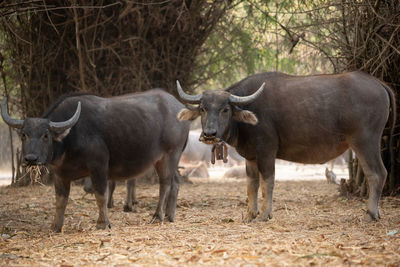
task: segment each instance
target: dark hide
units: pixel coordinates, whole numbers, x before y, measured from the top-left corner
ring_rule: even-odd
[[[159,176],[160,188],[158,206],[151,222],[164,220],[164,213],[168,221],[174,221],[179,182],[175,174],[189,131],[189,123],[182,123],[177,120],[177,113],[184,107],[173,96],[161,90],[155,89],[143,93],[131,94],[109,98],[103,98],[92,95],[86,95],[65,97],[50,108],[43,118],[28,118],[24,120],[22,127],[17,120],[13,121],[2,111],[2,117],[15,127],[19,128],[23,137],[24,157],[30,164],[48,164],[56,174],[55,184],[56,198],[56,214],[54,222],[54,231],[61,231],[64,219],[64,214],[69,195],[71,181],[87,176],[91,177],[99,210],[99,216],[96,228],[103,229],[110,225],[107,213],[107,181],[124,177],[138,177],[154,166]],[[64,122],[71,118],[77,109],[78,102],[82,103],[79,119],[74,127],[57,131],[57,122]],[[50,129],[49,124],[56,126]],[[27,158],[28,153],[33,155]]]
[[[248,204],[248,211],[245,221],[251,221],[258,216],[257,193],[261,182],[263,200],[259,220],[265,221],[272,217],[272,195],[274,186],[275,158],[302,163],[323,163],[337,157],[350,147],[357,154],[369,184],[368,217],[377,220],[380,216],[378,204],[387,174],[379,152],[382,133],[392,108],[392,119],[391,132],[392,134],[396,113],[395,102],[393,92],[384,84],[370,75],[360,72],[351,72],[346,74],[305,76],[304,77],[292,76],[281,73],[262,73],[247,78],[231,86],[225,90],[206,91],[202,95],[192,96],[185,95],[178,85],[178,93],[191,104],[199,104],[198,108],[183,109],[178,115],[179,120],[193,119],[200,115],[202,120],[202,137],[205,142],[212,143],[220,139],[224,140],[233,146],[246,161]],[[249,96],[244,105],[237,100],[237,104],[232,103],[230,95]],[[263,83],[267,85],[256,98],[250,97]]]

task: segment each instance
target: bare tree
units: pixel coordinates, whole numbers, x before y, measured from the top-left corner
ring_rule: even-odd
[[[139,1],[125,0],[121,1],[67,0],[49,1],[45,0],[15,1],[7,0],[0,3],[0,25],[3,38],[2,50],[7,52],[6,60],[9,68],[13,70],[8,76],[17,82],[18,89],[13,96],[17,101],[22,116],[40,116],[48,106],[61,95],[73,91],[88,91],[104,96],[118,95],[130,92],[144,91],[156,87],[164,88],[175,95],[175,81],[179,79],[189,90],[201,79],[201,75],[193,75],[200,48],[218,21],[235,2],[231,0],[218,0],[214,1],[198,0]]]

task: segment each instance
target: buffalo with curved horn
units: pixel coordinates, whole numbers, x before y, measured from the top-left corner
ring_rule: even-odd
[[[202,128],[201,141],[212,144],[222,140],[235,147],[238,153],[246,159],[248,206],[245,221],[261,220],[266,221],[272,218],[272,199],[275,175],[275,158],[301,163],[313,164],[326,162],[340,155],[349,147],[355,151],[369,183],[369,193],[367,219],[379,219],[380,215],[378,204],[387,174],[380,153],[380,140],[391,109],[392,119],[390,140],[392,140],[396,111],[394,95],[390,88],[376,78],[362,72],[353,72],[333,75],[293,76],[275,72],[267,72],[248,77],[224,90],[207,91],[198,95],[187,95],[177,81],[178,94],[185,103],[198,104],[198,108],[191,106],[181,110],[178,115],[179,120],[192,120],[201,115]],[[260,214],[257,205],[257,195],[261,181],[263,199]]]
[[[108,181],[111,180],[141,177],[146,171],[154,167],[159,177],[160,186],[158,206],[151,222],[167,220],[174,221],[177,197],[179,188],[179,178],[176,174],[179,160],[187,139],[189,128],[189,122],[179,122],[176,115],[184,106],[171,95],[162,90],[155,89],[141,93],[105,98],[87,94],[76,94],[63,96],[45,112],[42,117],[20,120],[11,118],[7,112],[6,99],[3,101],[1,114],[5,122],[12,127],[19,129],[23,147],[22,151],[25,161],[30,165],[46,164],[55,172],[56,212],[53,227],[56,232],[60,232],[64,221],[64,214],[70,191],[71,181],[90,175],[99,212],[96,228],[103,229],[110,226],[107,208]]]
[[[73,116],[67,120],[66,121],[58,122],[54,122],[50,121],[48,122],[49,126],[49,129],[56,132],[61,132],[71,128],[71,127],[75,125],[79,118],[81,110],[81,104],[82,103],[78,102],[76,110]],[[7,98],[4,98],[1,109],[1,115],[4,121],[10,126],[14,128],[22,128],[24,124],[24,120],[21,120],[13,118],[8,114],[7,107]],[[26,119],[30,120],[33,118],[28,118]]]
[[[15,119],[10,116],[7,111],[7,98],[5,98],[2,103],[1,111],[1,115],[4,121],[11,127],[19,129],[19,131],[22,143],[22,152],[25,163],[29,165],[42,165],[49,161],[52,156],[53,146],[52,137],[59,141],[68,134],[70,130],[79,120],[81,111],[81,103],[77,102],[75,113],[69,118],[60,122],[54,122],[47,118],[27,118],[24,120]]]

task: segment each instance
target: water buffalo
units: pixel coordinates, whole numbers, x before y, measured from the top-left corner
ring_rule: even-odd
[[[178,93],[186,103],[199,104],[181,110],[178,115],[179,120],[192,120],[201,115],[202,133],[200,139],[207,143],[215,143],[222,140],[234,146],[240,155],[246,159],[248,209],[245,221],[261,220],[266,221],[272,217],[272,197],[274,185],[275,158],[296,162],[312,164],[323,163],[336,157],[350,147],[357,155],[369,184],[368,217],[377,220],[380,216],[378,204],[387,173],[380,155],[380,141],[386,123],[392,109],[391,141],[396,113],[394,94],[386,85],[370,75],[358,71],[341,74],[305,76],[293,76],[275,72],[257,74],[244,79],[224,90],[207,91],[197,95],[187,95],[177,82]],[[260,214],[258,218],[257,197],[260,180],[263,194],[263,200]]]
[[[184,148],[189,130],[189,122],[179,122],[176,117],[178,113],[184,106],[171,95],[159,89],[154,89],[143,93],[131,94],[108,98],[103,98],[92,95],[75,95],[62,97],[46,111],[42,117],[22,120],[12,118],[8,115],[6,107],[6,98],[3,102],[1,113],[4,121],[12,127],[19,129],[22,141],[23,158],[28,165],[49,165],[56,175],[55,181],[56,203],[56,212],[53,227],[55,231],[61,231],[64,219],[64,214],[69,195],[71,181],[87,176],[91,177],[95,192],[95,196],[99,211],[96,228],[103,229],[110,226],[107,211],[107,180],[122,177],[132,177],[139,176],[154,166],[158,174],[160,187],[158,205],[151,222],[163,221],[165,212],[167,220],[174,221],[179,182],[175,174],[181,154]]]

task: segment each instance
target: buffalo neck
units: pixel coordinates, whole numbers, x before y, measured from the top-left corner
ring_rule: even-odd
[[[50,153],[51,153],[49,162],[48,163],[52,165],[57,165],[57,162],[61,159],[63,154],[64,154],[64,147],[63,142],[54,141],[53,143],[53,147]]]
[[[236,121],[232,120],[231,119],[231,123],[229,129],[225,135],[223,139],[224,140],[230,145],[234,147],[236,147],[237,146],[238,124]]]

